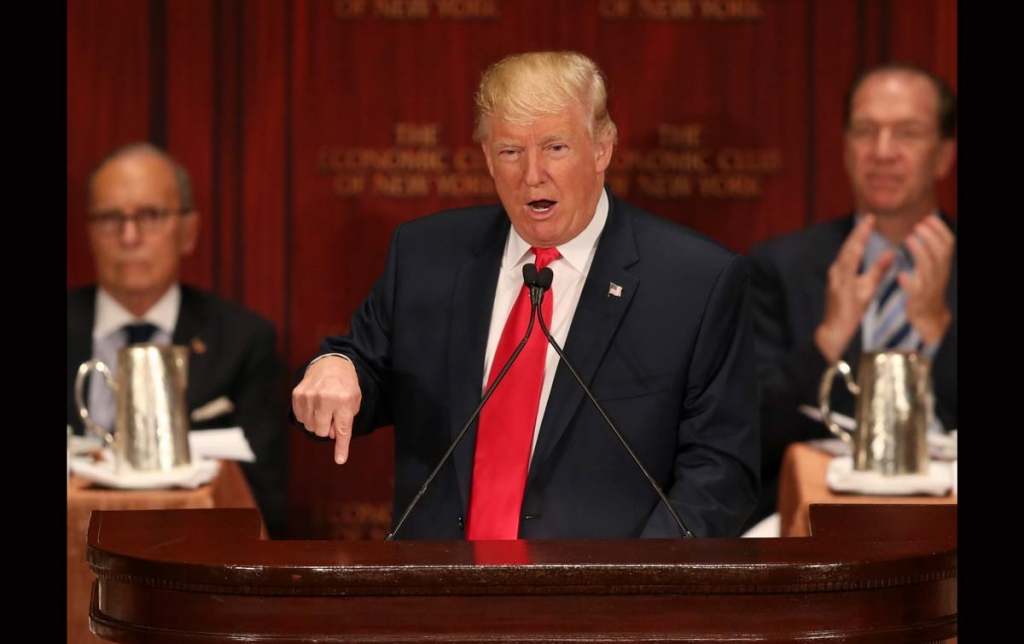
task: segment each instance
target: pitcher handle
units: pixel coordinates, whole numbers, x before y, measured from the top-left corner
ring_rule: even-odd
[[[95,370],[103,374],[106,384],[116,395],[118,388],[107,365],[98,359],[92,359],[81,364],[76,375],[74,391],[76,407],[86,429],[104,440],[105,444],[113,445],[113,434],[97,424],[91,418],[84,400],[83,392],[85,377],[91,370]]]
[[[855,396],[860,395],[860,389],[853,379],[850,367],[845,361],[839,360],[827,368],[821,379],[819,389],[819,410],[823,420],[831,432],[840,438],[849,446],[853,448],[852,430],[846,430],[842,428],[833,420],[830,401],[832,383],[837,371],[843,376],[847,389]]]

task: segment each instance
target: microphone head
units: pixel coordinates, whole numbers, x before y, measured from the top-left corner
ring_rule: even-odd
[[[538,280],[538,272],[534,263],[528,263],[523,266],[523,273],[524,283],[529,287],[537,286]]]
[[[539,273],[537,281],[537,285],[541,287],[543,290],[547,290],[551,286],[553,279],[553,270],[545,266]]]

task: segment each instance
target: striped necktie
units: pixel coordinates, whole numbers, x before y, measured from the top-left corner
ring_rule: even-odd
[[[900,246],[896,251],[894,261],[884,278],[878,292],[874,329],[871,337],[870,348],[878,350],[889,349],[899,349],[916,350],[920,348],[920,341],[905,315],[906,293],[900,286],[897,277],[898,273],[912,269],[912,260],[904,247]]]

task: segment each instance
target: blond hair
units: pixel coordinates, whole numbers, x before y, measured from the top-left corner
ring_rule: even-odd
[[[476,123],[473,140],[481,143],[489,134],[489,117],[495,116],[520,125],[528,124],[540,117],[557,114],[578,104],[589,117],[588,130],[592,138],[610,135],[612,143],[616,142],[617,130],[607,109],[607,91],[603,73],[591,59],[577,52],[565,51],[547,52],[528,52],[509,56],[494,64],[484,72],[476,96]]]

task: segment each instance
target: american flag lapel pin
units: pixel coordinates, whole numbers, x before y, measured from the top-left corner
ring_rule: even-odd
[[[622,286],[618,285],[611,281],[609,284],[608,297],[621,297],[622,293]]]
[[[196,354],[200,355],[206,352],[208,346],[199,338],[197,337],[192,339],[191,344],[192,351]]]

